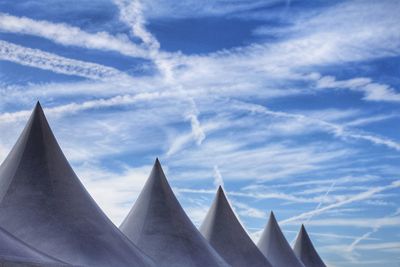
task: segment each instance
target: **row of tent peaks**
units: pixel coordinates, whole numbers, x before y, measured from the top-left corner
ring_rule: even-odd
[[[158,158],[155,163],[148,179],[136,202],[119,228],[114,225],[90,196],[66,159],[48,123],[41,106],[38,102],[23,131],[9,154],[0,166],[0,266],[37,266],[138,267],[281,267],[321,267],[326,266],[315,249],[303,225],[292,250],[272,213],[257,246],[251,239],[236,216],[222,188],[218,189],[216,196],[200,228],[196,228],[184,211],[169,185]]]

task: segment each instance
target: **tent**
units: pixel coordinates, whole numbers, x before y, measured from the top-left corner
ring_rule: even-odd
[[[61,150],[49,126],[41,107],[38,103],[20,137],[8,156],[0,167],[0,226],[13,235],[29,245],[47,254],[74,265],[85,266],[111,266],[115,267],[124,266],[154,266],[152,260],[130,242],[106,216],[91,197],[75,174]]]
[[[233,267],[241,267],[245,266],[260,267],[270,267],[271,265],[265,257],[253,242],[244,229],[234,213],[223,191],[222,187],[219,187],[216,196],[212,205],[208,212],[206,217],[200,228],[200,231],[203,235],[223,258]]]
[[[140,248],[148,253],[151,257],[155,259],[157,266],[164,267],[224,267],[228,266],[224,261],[208,243],[202,236],[190,220],[179,203],[169,185],[158,159],[157,158],[149,177],[135,204],[123,222],[120,227],[121,231],[133,242]]]
[[[273,212],[271,212],[268,223],[267,224],[257,245],[260,250],[270,262],[274,267],[305,267],[298,258],[297,258],[282,232],[277,222]]]
[[[326,266],[318,254],[314,247],[304,226],[303,224],[300,231],[298,235],[293,249],[295,254],[303,263],[306,267],[326,267]]]

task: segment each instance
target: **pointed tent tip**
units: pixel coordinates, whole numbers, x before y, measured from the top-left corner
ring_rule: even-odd
[[[299,237],[302,236],[300,237],[308,236],[308,234],[304,225],[305,224],[301,224],[301,227],[299,233]]]
[[[44,113],[43,109],[40,103],[40,101],[37,101],[33,111],[32,114],[36,116],[40,115],[41,116],[45,116]]]
[[[218,198],[223,197],[225,197],[225,193],[224,190],[220,184],[218,187],[217,194],[217,196]]]
[[[153,168],[160,169],[162,169],[162,167],[158,157],[156,157]]]
[[[42,111],[42,107],[40,101],[38,100],[35,105],[34,110],[35,111]]]
[[[166,179],[163,169],[159,160],[158,157],[157,157],[155,161],[151,172],[150,177],[152,177],[157,180],[162,179],[160,180]]]
[[[274,212],[271,210],[270,212],[269,221],[273,222],[277,224],[277,222]]]

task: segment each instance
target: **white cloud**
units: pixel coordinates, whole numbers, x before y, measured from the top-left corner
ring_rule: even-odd
[[[0,60],[6,60],[23,65],[52,71],[58,73],[69,75],[74,75],[92,79],[108,79],[117,77],[120,78],[128,76],[113,68],[104,66],[99,64],[91,63],[67,58],[50,53],[42,51],[38,49],[32,49],[0,40]]]
[[[389,86],[384,84],[374,83],[371,79],[367,78],[354,78],[347,80],[336,80],[335,77],[329,76],[325,76],[316,81],[316,87],[320,89],[326,89],[330,88],[337,89],[346,89],[354,91],[364,93],[364,100],[373,101],[379,101],[400,102],[400,94],[393,88]]]
[[[233,204],[235,207],[237,211],[237,212],[240,216],[247,217],[262,219],[266,219],[267,217],[267,213],[264,211],[253,207],[241,202],[235,201],[234,200]]]
[[[131,30],[133,34],[141,39],[150,49],[150,51],[158,52],[160,45],[156,38],[147,30],[145,26],[146,22],[143,16],[143,8],[141,2],[137,0],[133,1],[119,0],[114,0],[114,2],[118,7],[120,11],[120,19],[126,23],[131,26]]]
[[[48,39],[57,43],[68,46],[76,46],[91,49],[97,49],[105,51],[114,51],[129,56],[147,58],[149,53],[142,47],[133,43],[125,36],[121,35],[117,37],[109,34],[105,32],[91,33],[86,32],[77,27],[75,27],[62,23],[54,23],[40,20],[40,21],[31,19],[24,17],[18,17],[7,14],[0,13],[0,31],[37,36]]]
[[[340,218],[318,219],[314,219],[307,224],[313,226],[345,227],[349,227],[368,228],[375,224],[379,224],[383,226],[390,227],[388,226],[394,227],[398,227],[400,224],[400,215],[395,217],[385,218],[364,218],[366,217],[358,218]],[[298,222],[292,221],[286,223],[285,220],[279,222],[279,224],[298,225]],[[346,245],[346,250],[348,247]]]
[[[359,132],[355,132],[348,129],[343,125],[336,124],[315,118],[308,117],[301,114],[296,114],[277,111],[273,111],[263,106],[255,104],[236,101],[235,106],[240,109],[243,109],[276,117],[290,119],[301,122],[305,126],[318,126],[319,129],[326,131],[340,138],[345,139],[349,138],[367,141],[374,144],[381,145],[400,151],[400,144],[390,139],[378,136],[373,135],[368,133]]]
[[[388,185],[375,187],[363,192],[350,196],[346,197],[345,199],[340,201],[336,203],[331,204],[318,209],[303,213],[284,220],[279,223],[286,224],[295,221],[306,219],[312,216],[318,215],[327,211],[333,209],[355,202],[362,201],[368,199],[377,194],[382,192],[400,187],[400,180],[396,180]]]
[[[354,239],[352,243],[348,246],[348,252],[353,252],[357,247],[357,250],[360,246],[360,242],[364,241],[362,240],[367,240],[370,236],[377,232],[378,230],[384,226],[384,221],[377,221],[376,223],[371,225],[373,229],[372,230],[365,233],[361,236]],[[398,208],[394,213],[384,217],[385,218],[392,218],[398,216],[400,213],[400,208]]]
[[[147,165],[136,168],[127,167],[119,173],[112,172],[97,166],[86,166],[84,165],[76,169],[78,175],[91,195],[102,209],[112,220],[117,226],[121,223],[130,210],[143,187],[145,182],[147,179],[152,166]]]
[[[215,165],[214,168],[213,177],[214,175],[214,186],[217,187],[221,186],[224,187],[224,182],[218,166],[219,165]]]
[[[74,102],[63,105],[57,106],[50,108],[44,108],[45,112],[51,115],[63,115],[71,113],[75,113],[81,111],[100,108],[104,108],[117,106],[130,105],[142,101],[149,101],[157,99],[170,98],[179,97],[179,95],[168,93],[159,93],[142,93],[134,95],[120,95],[116,96],[106,99],[101,99],[91,100],[80,103],[74,103]],[[27,118],[31,114],[31,110],[25,110],[12,113],[7,113],[0,114],[0,122],[7,122],[14,121]]]

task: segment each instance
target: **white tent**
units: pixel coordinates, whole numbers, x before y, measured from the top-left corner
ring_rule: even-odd
[[[277,222],[273,212],[271,212],[269,220],[267,224],[257,245],[262,253],[263,253],[274,267],[305,267],[298,258],[297,258],[282,232]]]
[[[318,254],[314,247],[304,226],[305,225],[302,225],[294,246],[294,252],[299,259],[301,259],[301,260],[306,267],[326,267],[326,266]]]
[[[202,236],[190,220],[180,205],[168,183],[159,161],[157,159],[146,183],[136,202],[128,215],[123,222],[120,228],[125,235],[140,248],[154,258],[158,266],[163,267],[225,267],[229,266],[225,262],[208,243]]]
[[[62,152],[50,128],[39,103],[38,103],[19,139],[6,159],[0,167],[0,226],[21,240],[47,254],[74,265],[85,266],[114,266],[154,266],[152,261],[131,243],[105,215],[90,196],[75,174]]]
[[[243,228],[233,211],[221,187],[219,187],[217,194],[211,207],[203,223],[200,228],[200,231],[203,235],[223,258],[233,267],[242,267],[246,266],[259,267],[270,267],[271,265],[266,258],[256,246]]]

